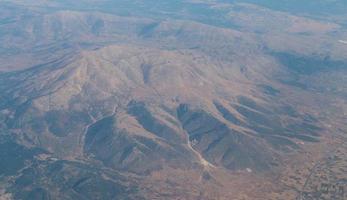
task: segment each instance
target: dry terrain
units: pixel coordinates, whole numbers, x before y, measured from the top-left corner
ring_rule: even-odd
[[[0,199],[50,200],[54,199],[222,199],[228,200],[347,199],[347,46],[345,42],[347,35],[346,17],[336,7],[345,4],[328,5],[336,9],[334,14],[325,15],[293,7],[275,8],[262,1],[255,3],[251,1],[164,1],[142,0],[130,2],[120,0],[110,1],[17,1],[0,1]]]

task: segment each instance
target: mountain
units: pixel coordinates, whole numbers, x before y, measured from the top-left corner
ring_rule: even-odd
[[[347,166],[345,161],[346,105],[347,89],[345,85],[347,68],[346,45],[340,41],[346,36],[346,29],[339,20],[322,20],[316,17],[304,16],[286,10],[246,3],[184,1],[170,2],[140,1],[133,3],[122,1],[82,1],[65,5],[60,1],[46,2],[3,1],[0,5],[0,39],[1,63],[0,72],[0,199],[293,199],[320,194],[312,188],[321,187],[322,180],[313,178],[322,175],[329,176],[329,184],[339,188],[345,177],[343,173]],[[149,5],[156,5],[158,9],[149,9]],[[344,199],[340,192],[336,198]]]

